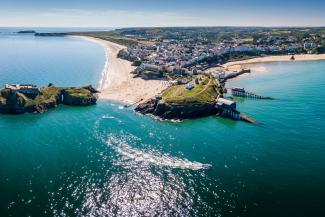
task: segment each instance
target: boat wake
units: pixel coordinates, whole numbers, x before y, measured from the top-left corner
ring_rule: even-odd
[[[150,151],[144,151],[133,147],[128,144],[124,141],[118,139],[112,135],[108,138],[107,144],[110,146],[119,154],[123,156],[124,160],[132,160],[137,163],[144,163],[144,164],[175,168],[183,169],[196,170],[206,169],[210,167],[210,164],[204,164],[197,162],[192,162],[186,159],[183,159],[171,156],[168,154],[162,154],[156,151],[148,150]]]

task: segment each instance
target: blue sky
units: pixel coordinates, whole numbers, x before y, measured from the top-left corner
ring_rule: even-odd
[[[209,0],[113,0],[55,0],[51,1],[41,0],[0,0],[0,26],[20,26],[43,27],[122,27],[145,26],[325,26],[325,0],[311,0],[307,1],[291,0]]]

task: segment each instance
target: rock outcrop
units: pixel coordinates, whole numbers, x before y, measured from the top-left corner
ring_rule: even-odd
[[[32,112],[33,108],[33,104],[32,101],[23,94],[12,90],[6,89],[0,91],[0,112],[3,113],[19,114],[27,112]]]
[[[204,103],[198,102],[194,103],[183,103],[179,104],[175,103],[167,103],[162,100],[152,99],[148,101],[139,105],[135,109],[135,111],[144,114],[151,114],[158,117],[162,119],[177,119],[175,120],[191,119],[203,117],[215,114],[218,112],[216,108],[214,103]]]
[[[65,88],[54,87],[52,84],[47,87],[40,88],[38,95],[34,97],[31,97],[19,91],[20,90],[4,89],[0,90],[0,113],[11,114],[22,114],[27,112],[29,113],[33,112],[42,113],[47,111],[52,108],[54,108],[60,104],[70,105],[77,106],[87,106],[96,104],[98,91],[91,86],[89,86],[78,88],[73,87]]]
[[[38,37],[63,37],[69,35],[66,33],[35,33],[34,35]]]
[[[97,98],[92,92],[85,88],[68,88],[62,90],[62,103],[66,105],[83,106],[93,105],[96,104]]]
[[[19,31],[16,33],[21,34],[36,34],[37,32],[33,30],[21,30],[23,31]]]

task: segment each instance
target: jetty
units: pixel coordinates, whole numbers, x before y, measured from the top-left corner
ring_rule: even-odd
[[[257,124],[257,121],[254,119],[242,113],[240,115],[240,119],[246,122],[254,124]]]
[[[243,88],[239,87],[234,87],[230,88],[232,96],[248,98],[261,99],[273,99],[272,97],[264,96],[251,92],[247,91]]]

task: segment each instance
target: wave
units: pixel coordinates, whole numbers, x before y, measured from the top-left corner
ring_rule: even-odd
[[[105,59],[106,59],[104,67],[101,74],[101,78],[99,82],[99,90],[101,91],[105,89],[109,85],[108,83],[110,82],[107,82],[108,78],[108,66],[109,62],[108,55],[108,51],[106,47],[105,49]],[[105,47],[104,44],[103,46]]]
[[[114,119],[116,117],[109,115],[104,115],[103,114],[102,119]]]
[[[125,142],[118,139],[111,135],[109,139],[106,143],[111,146],[116,152],[128,160],[132,160],[136,162],[140,162],[153,165],[160,166],[164,166],[174,168],[184,169],[197,170],[206,169],[212,166],[209,164],[204,164],[194,161],[192,162],[187,159],[183,159],[171,156],[167,154],[162,154],[158,152],[152,151],[151,150],[147,152],[138,149],[131,146]]]

